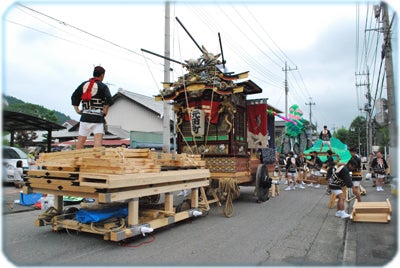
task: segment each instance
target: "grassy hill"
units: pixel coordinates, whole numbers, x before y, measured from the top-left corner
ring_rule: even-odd
[[[58,124],[61,125],[65,122],[72,119],[70,117],[60,112],[54,110],[50,110],[40,105],[25,102],[14,97],[10,96],[3,95],[3,110],[13,111],[18,112],[24,113],[39,117]]]

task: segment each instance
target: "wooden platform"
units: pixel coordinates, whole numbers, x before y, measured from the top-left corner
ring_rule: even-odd
[[[355,222],[368,222],[387,223],[391,221],[392,208],[389,199],[386,199],[386,201],[380,202],[359,202],[356,200],[353,206],[353,210],[351,214],[351,219]]]
[[[209,209],[209,204],[219,200],[214,194],[214,200],[208,201],[204,191],[210,184],[210,170],[204,168],[205,164],[198,155],[180,155],[151,152],[147,149],[106,148],[100,147],[71,151],[41,154],[38,163],[41,169],[29,171],[26,185],[23,190],[26,194],[34,192],[54,195],[54,207],[39,215],[35,222],[36,226],[52,225],[54,231],[69,229],[103,235],[105,240],[119,241],[140,234],[143,227],[155,229],[201,214]],[[119,219],[115,218],[100,223],[84,224],[76,220],[72,211],[66,212],[63,208],[63,196],[71,196],[95,199],[95,204],[102,207],[124,204],[128,206],[128,217]],[[191,195],[178,206],[174,206],[174,191],[189,190]],[[165,196],[163,205],[158,203],[161,194]],[[145,207],[142,201],[150,201]]]

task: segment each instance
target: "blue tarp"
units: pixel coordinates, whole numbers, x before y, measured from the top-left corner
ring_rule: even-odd
[[[36,204],[40,199],[42,196],[42,194],[40,193],[25,194],[21,192],[20,193],[20,198],[19,203],[20,205],[24,205],[28,206]]]
[[[128,213],[128,208],[126,207],[113,207],[104,209],[99,210],[95,210],[81,209],[76,213],[76,220],[83,223],[91,223],[98,222],[114,217],[120,218],[127,217]]]

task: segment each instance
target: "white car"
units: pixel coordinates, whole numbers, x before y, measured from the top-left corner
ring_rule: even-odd
[[[20,149],[15,147],[6,146],[2,146],[2,160],[3,164],[2,165],[3,169],[2,174],[2,178],[3,182],[15,182],[16,180],[14,177],[14,171],[16,167],[16,164],[18,160],[22,160],[23,161],[23,165],[24,175],[29,170],[28,159],[27,154]]]

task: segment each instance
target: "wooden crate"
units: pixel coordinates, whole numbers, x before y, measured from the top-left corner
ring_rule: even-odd
[[[370,222],[387,223],[391,220],[392,208],[389,199],[386,199],[386,201],[380,202],[359,202],[356,200],[353,206],[353,210],[351,215],[351,219],[355,222]]]

